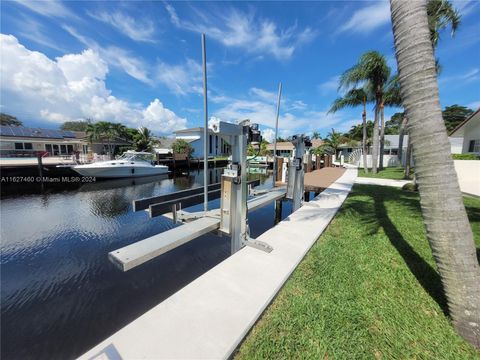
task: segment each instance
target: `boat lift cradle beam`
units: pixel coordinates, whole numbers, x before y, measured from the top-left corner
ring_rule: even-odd
[[[202,211],[202,216],[197,219],[167,231],[148,238],[113,251],[108,254],[110,260],[122,270],[127,271],[146,262],[211,231],[219,230],[220,224],[220,219],[218,209],[209,211],[205,215]],[[247,204],[249,211],[253,211],[285,197],[286,191],[285,187],[281,188],[276,188],[264,194],[249,200]],[[172,214],[165,214],[167,216],[171,218]],[[188,212],[182,211],[188,215]]]

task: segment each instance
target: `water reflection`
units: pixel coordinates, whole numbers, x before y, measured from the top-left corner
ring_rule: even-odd
[[[30,189],[30,195],[9,193],[0,201],[1,271],[1,357],[7,359],[63,359],[74,358],[163,300],[229,256],[230,248],[229,238],[208,234],[186,244],[156,259],[126,273],[121,272],[106,259],[108,252],[177,226],[164,217],[150,219],[145,212],[131,212],[131,200],[203,185],[203,172],[195,171],[184,176],[174,175],[160,177],[105,181],[74,187],[48,187],[44,193],[35,193],[35,189]],[[273,225],[273,206],[266,206],[249,215],[249,220],[252,236],[256,237]],[[209,169],[209,178],[213,183],[220,180],[221,169]],[[262,186],[271,186],[268,176],[261,175]],[[218,199],[210,203],[211,208],[218,206]],[[284,217],[289,210],[284,206]]]

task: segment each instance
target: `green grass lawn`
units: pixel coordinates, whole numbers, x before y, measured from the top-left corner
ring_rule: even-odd
[[[418,194],[397,189],[377,186],[356,185],[337,215],[297,268],[247,337],[235,356],[239,359],[468,359],[480,358],[480,354],[456,334],[447,315],[446,303],[441,287],[439,277],[427,240],[421,217]],[[465,198],[465,203],[473,229],[477,248],[480,248],[480,199]]]
[[[359,168],[358,171],[358,176],[360,177],[379,178],[388,179],[403,180],[404,178],[404,169],[401,167],[387,167],[382,170],[378,171],[378,173],[377,174],[373,174],[370,168],[368,173],[364,172],[363,168]]]

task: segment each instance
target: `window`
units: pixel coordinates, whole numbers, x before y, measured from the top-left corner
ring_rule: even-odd
[[[468,153],[469,152],[480,153],[480,140],[476,139],[478,140],[470,140],[469,145]]]
[[[53,144],[45,144],[45,150],[51,155],[53,154],[52,145]]]
[[[24,144],[24,149],[27,150],[32,150],[33,148],[32,143],[24,143],[23,146]]]
[[[212,152],[212,135],[209,135],[209,154],[213,153]]]
[[[67,153],[69,154],[73,154],[73,145],[67,145]]]
[[[15,143],[15,149],[18,150],[23,150],[23,143]]]

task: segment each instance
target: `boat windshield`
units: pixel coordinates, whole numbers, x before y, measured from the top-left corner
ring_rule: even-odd
[[[152,154],[148,153],[131,153],[125,152],[121,157],[120,155],[119,160],[138,161],[143,161],[150,162],[154,159],[153,158]]]

